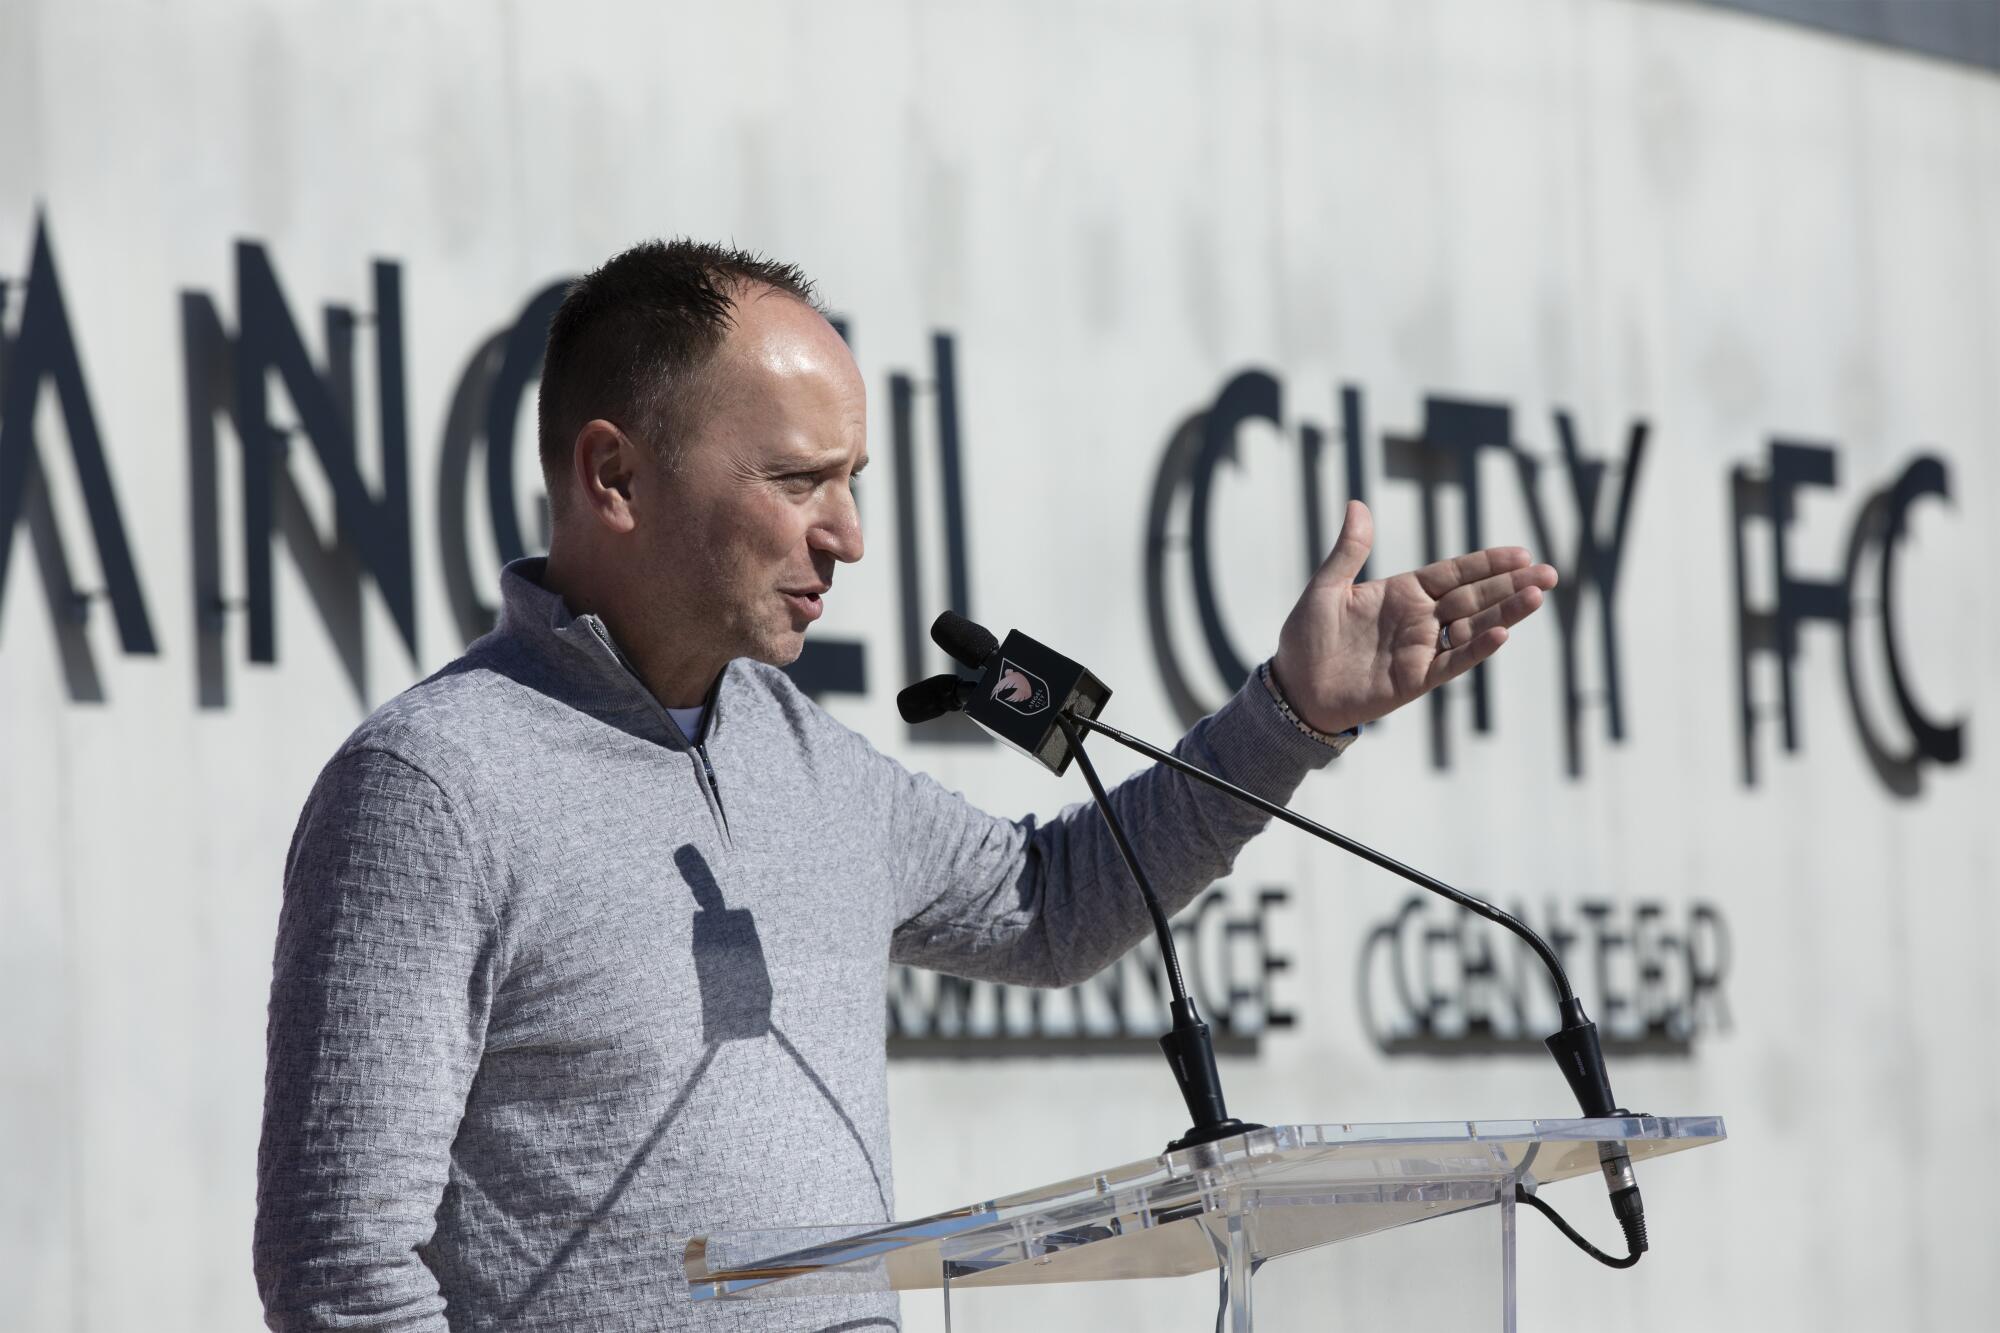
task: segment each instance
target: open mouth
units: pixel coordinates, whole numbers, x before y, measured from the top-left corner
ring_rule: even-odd
[[[818,619],[823,612],[822,594],[815,592],[795,592],[788,591],[781,593],[795,612],[809,621]]]

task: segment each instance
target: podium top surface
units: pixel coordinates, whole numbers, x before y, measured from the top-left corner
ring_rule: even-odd
[[[1635,1163],[1726,1138],[1720,1116],[1633,1116],[1603,1119],[1284,1125],[1143,1159],[911,1221],[847,1226],[779,1227],[711,1234],[687,1240],[682,1254],[691,1300],[926,1288],[1056,1282],[1178,1275],[1216,1266],[1215,1227],[1236,1217],[1250,1230],[1262,1260],[1493,1202],[1516,1183],[1548,1184],[1599,1170],[1599,1144],[1623,1143]]]

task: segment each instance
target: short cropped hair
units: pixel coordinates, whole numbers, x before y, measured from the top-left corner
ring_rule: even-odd
[[[709,365],[732,324],[732,298],[758,284],[798,299],[824,314],[811,280],[795,265],[735,248],[683,239],[643,242],[621,253],[570,286],[549,327],[540,386],[538,424],[540,456],[553,513],[560,514],[567,505],[572,450],[579,430],[592,419],[607,419],[652,449],[671,468],[685,439],[700,422]]]

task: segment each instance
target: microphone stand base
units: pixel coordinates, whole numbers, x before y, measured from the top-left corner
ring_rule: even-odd
[[[1231,1118],[1212,1124],[1194,1126],[1182,1136],[1167,1145],[1167,1152],[1174,1152],[1267,1128],[1263,1125],[1252,1122],[1244,1122]]]

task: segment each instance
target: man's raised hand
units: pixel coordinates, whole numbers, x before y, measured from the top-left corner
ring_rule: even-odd
[[[1282,628],[1273,667],[1277,685],[1295,712],[1314,729],[1331,734],[1377,719],[1477,665],[1505,643],[1510,628],[1535,611],[1559,578],[1553,566],[1534,563],[1528,550],[1517,547],[1493,547],[1380,580],[1354,582],[1373,542],[1372,517],[1363,502],[1350,500],[1336,544],[1302,594]]]

